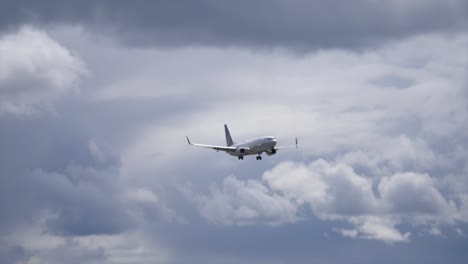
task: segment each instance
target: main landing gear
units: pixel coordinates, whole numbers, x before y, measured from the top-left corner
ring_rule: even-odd
[[[256,158],[256,160],[262,160],[262,158],[259,154]],[[243,160],[244,158],[244,156],[238,156],[239,161],[240,160]]]

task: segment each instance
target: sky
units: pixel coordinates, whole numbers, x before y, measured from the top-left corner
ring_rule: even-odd
[[[201,1],[8,1],[0,1],[0,263],[120,263],[465,263],[468,258],[468,75],[468,2],[463,0],[377,0],[287,1],[279,0]],[[228,124],[235,142],[266,135],[276,136],[279,145],[291,145],[297,136],[300,148],[280,151],[257,162],[252,155],[241,161],[222,152],[190,147],[184,136],[198,143],[225,145],[223,124]]]

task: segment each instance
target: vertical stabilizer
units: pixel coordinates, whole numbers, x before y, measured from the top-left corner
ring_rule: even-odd
[[[226,124],[224,125],[225,131],[226,142],[227,146],[232,146],[234,143],[232,139],[231,135],[228,128]]]

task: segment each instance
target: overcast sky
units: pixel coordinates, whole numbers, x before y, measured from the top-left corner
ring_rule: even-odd
[[[327,263],[465,263],[468,258],[468,98],[468,2],[463,0],[440,1],[436,0],[228,1],[1,1],[0,6],[0,263]],[[263,135],[275,135],[280,145],[291,145],[297,135],[301,148],[281,151],[260,161],[248,156],[242,161],[223,153],[188,146],[185,135],[199,143],[224,144],[224,123],[229,125],[235,142]]]

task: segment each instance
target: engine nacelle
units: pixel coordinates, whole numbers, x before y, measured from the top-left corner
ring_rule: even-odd
[[[266,152],[268,156],[275,155],[277,151],[275,151],[277,150],[273,148],[271,149]]]
[[[247,152],[248,148],[244,148],[240,147],[241,148],[237,148],[235,152],[236,154],[240,156],[241,155],[243,155]]]

